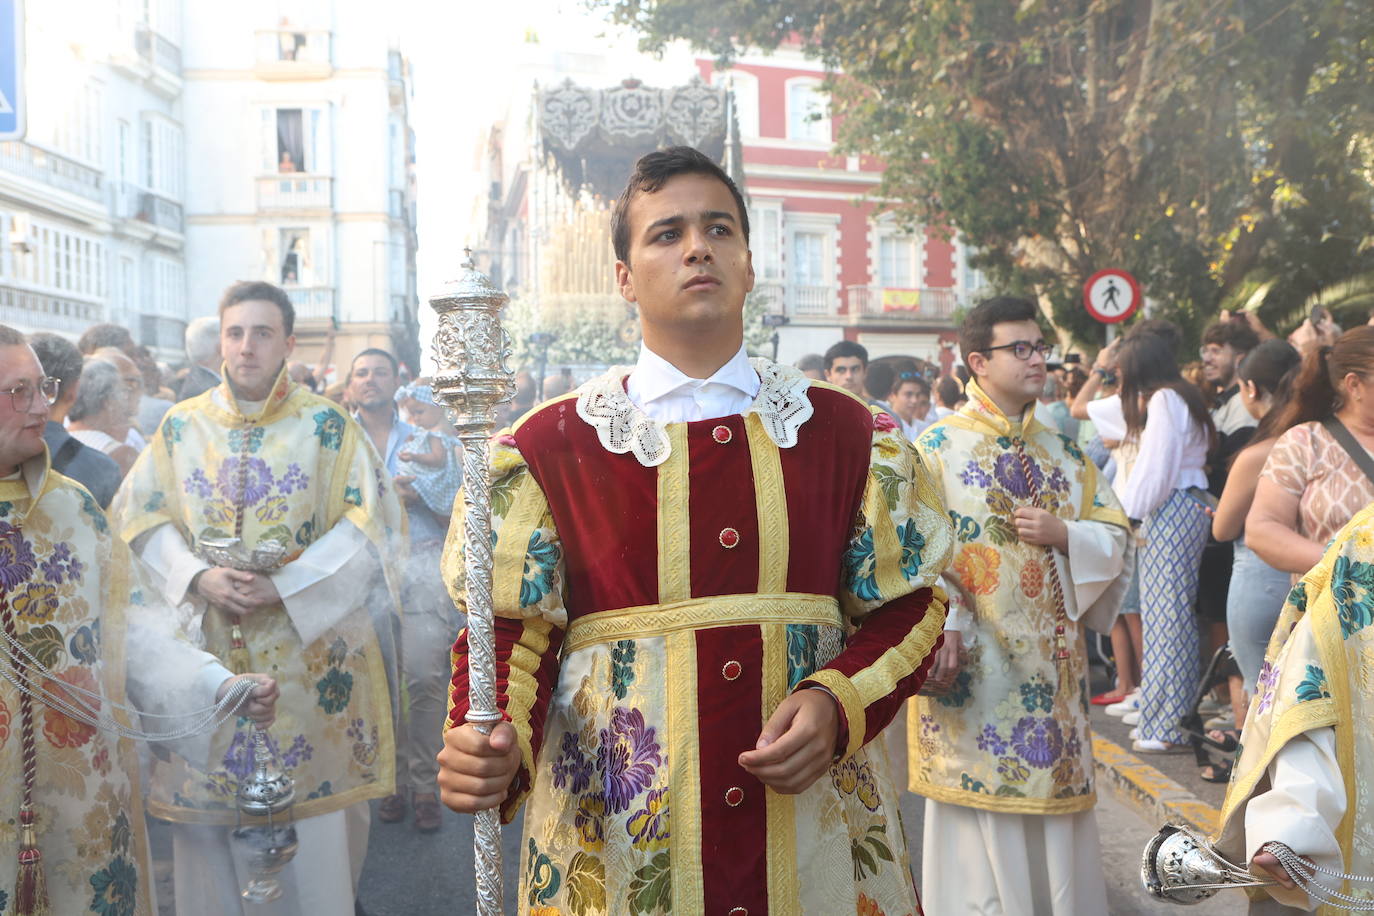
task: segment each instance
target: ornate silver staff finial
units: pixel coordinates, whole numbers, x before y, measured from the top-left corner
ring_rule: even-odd
[[[514,394],[513,373],[506,363],[511,351],[510,340],[499,321],[499,313],[509,297],[473,266],[471,248],[466,248],[461,274],[430,299],[430,305],[438,314],[438,327],[433,344],[437,371],[432,385],[436,397],[451,410],[464,453],[465,564],[468,623],[470,707],[465,718],[486,734],[503,718],[496,704],[494,627],[491,591],[492,560],[488,442],[493,430],[495,406],[510,400]],[[500,824],[497,809],[477,813],[475,828],[477,903],[479,916],[497,916],[502,905]]]

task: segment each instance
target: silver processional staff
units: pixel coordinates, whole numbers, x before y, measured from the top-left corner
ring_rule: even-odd
[[[433,341],[437,371],[432,385],[436,397],[448,408],[463,448],[463,475],[466,585],[469,657],[469,707],[465,719],[486,734],[503,718],[496,704],[488,441],[493,432],[495,407],[510,400],[514,394],[513,373],[506,363],[510,353],[509,337],[500,325],[499,314],[509,297],[476,268],[467,248],[460,275],[428,300],[438,315],[438,328]],[[501,841],[498,809],[479,812],[475,818],[476,897],[478,916],[497,916],[502,909]]]

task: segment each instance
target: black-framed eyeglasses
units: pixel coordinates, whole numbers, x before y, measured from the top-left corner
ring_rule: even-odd
[[[1009,344],[986,348],[981,352],[988,354],[998,350],[1010,350],[1013,356],[1022,361],[1027,361],[1033,353],[1037,353],[1043,357],[1047,357],[1052,348],[1049,344],[1043,341],[1033,344],[1026,341],[1018,341]]]
[[[40,381],[37,389],[27,380],[21,381],[8,390],[14,412],[23,413],[29,411],[33,403],[35,391],[41,392],[48,406],[55,404],[60,388],[60,380],[55,377],[47,376]]]

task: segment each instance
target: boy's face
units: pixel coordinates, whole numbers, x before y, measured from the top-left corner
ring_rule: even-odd
[[[656,192],[639,194],[631,200],[627,211],[630,241],[628,262],[616,262],[617,283],[625,299],[638,305],[642,323],[663,333],[693,333],[713,330],[723,322],[741,324],[744,298],[754,285],[754,273],[737,206],[727,186],[710,175],[682,174],[669,179]]]

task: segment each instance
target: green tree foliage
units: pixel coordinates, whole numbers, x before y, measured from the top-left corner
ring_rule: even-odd
[[[999,288],[1039,294],[1060,327],[1085,344],[1100,340],[1101,329],[1081,308],[1081,283],[1097,269],[1121,266],[1138,276],[1162,313],[1194,333],[1226,303],[1272,280],[1256,303],[1267,321],[1287,320],[1313,292],[1374,270],[1374,194],[1371,183],[1374,89],[1374,5],[1367,0],[986,0],[717,0],[706,15],[697,0],[588,0],[641,32],[646,51],[681,38],[727,62],[739,49],[799,42],[844,76],[829,81],[841,150],[878,154],[888,165],[879,191],[907,223],[958,226]]]

